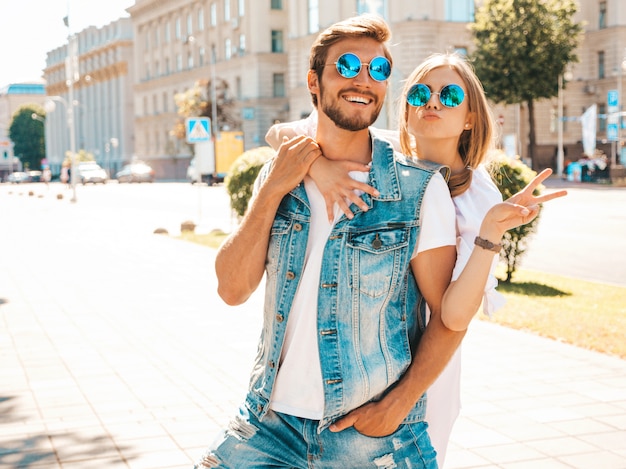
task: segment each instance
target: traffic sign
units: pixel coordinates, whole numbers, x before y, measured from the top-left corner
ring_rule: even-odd
[[[211,139],[211,130],[210,119],[207,117],[194,117],[186,119],[186,139],[187,143],[193,143],[206,142]]]
[[[618,103],[618,90],[609,90],[607,94],[607,99],[609,108],[613,107],[617,109]],[[611,110],[608,111],[611,112]]]

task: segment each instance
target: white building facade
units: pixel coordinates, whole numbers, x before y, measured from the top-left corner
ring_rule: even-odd
[[[84,150],[93,155],[98,163],[112,175],[126,162],[130,161],[134,154],[134,127],[132,94],[134,61],[133,54],[133,32],[130,18],[121,18],[101,28],[88,27],[75,35],[76,50],[74,54],[77,73],[73,74],[71,99],[66,64],[69,48],[67,44],[49,52],[44,73],[47,84],[46,91],[54,105],[54,109],[46,113],[46,155],[53,174],[58,175],[71,147],[67,107],[73,105],[76,151]]]

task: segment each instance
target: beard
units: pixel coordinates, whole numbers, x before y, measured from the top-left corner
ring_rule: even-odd
[[[382,103],[379,103],[375,109],[369,115],[362,113],[355,116],[347,116],[340,108],[341,97],[335,100],[327,99],[322,87],[320,87],[320,100],[321,110],[334,122],[336,126],[344,130],[353,131],[358,131],[366,129],[375,122],[382,108]],[[371,96],[375,103],[377,102],[375,96]],[[357,93],[362,94],[362,90]]]

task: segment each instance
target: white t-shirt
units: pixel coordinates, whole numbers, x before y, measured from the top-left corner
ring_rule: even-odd
[[[332,224],[328,221],[324,199],[314,182],[308,176],[305,180],[305,187],[311,208],[311,222],[305,258],[304,271],[289,314],[279,369],[271,399],[271,408],[276,411],[308,419],[319,420],[323,416],[324,398],[317,337],[317,311],[319,279],[321,271],[322,257],[325,245],[334,225],[344,213],[335,204],[335,217]],[[427,250],[443,246],[455,245],[455,227],[454,210],[448,187],[440,173],[436,173],[427,187],[422,208],[422,224],[415,255]],[[350,176],[362,182],[367,182],[368,173],[352,172]]]

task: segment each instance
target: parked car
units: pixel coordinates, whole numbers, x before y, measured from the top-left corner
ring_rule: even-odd
[[[154,182],[155,176],[154,170],[147,164],[143,162],[136,162],[124,166],[116,175],[117,180],[121,183],[126,182],[130,183],[137,182],[139,183],[144,182]]]
[[[28,174],[31,182],[41,182],[42,180],[42,175],[43,175],[42,171],[29,171]]]
[[[77,181],[83,184],[92,183],[101,183],[103,184],[107,182],[108,178],[106,171],[95,162],[83,162],[78,164],[77,171]]]
[[[30,182],[30,177],[28,173],[24,172],[13,172],[7,176],[7,182],[13,183],[16,184]]]

